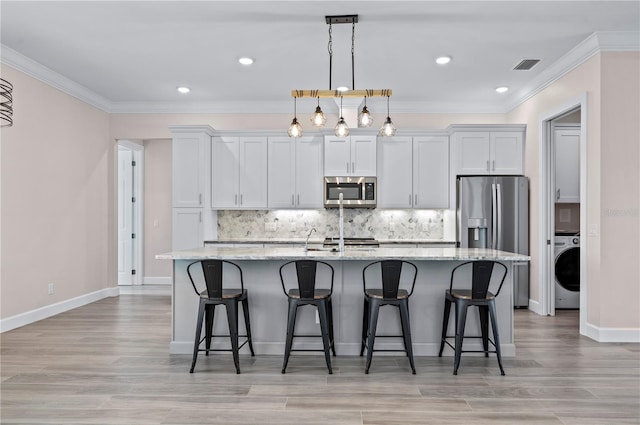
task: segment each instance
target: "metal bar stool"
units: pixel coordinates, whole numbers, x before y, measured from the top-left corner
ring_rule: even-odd
[[[279,272],[283,290],[288,299],[288,318],[286,342],[282,373],[285,374],[291,351],[324,351],[328,372],[332,374],[330,351],[336,356],[333,332],[333,320],[331,296],[333,288],[334,270],[332,266],[322,261],[306,260],[299,260],[286,263],[280,267]],[[298,306],[312,305],[317,308],[321,331],[321,335],[295,335],[294,333]],[[323,341],[323,350],[299,349],[292,349],[293,337],[311,337],[321,336]],[[321,269],[325,269],[322,274],[327,277],[328,288],[318,289],[316,285]],[[284,275],[292,276],[295,267],[295,285],[287,285],[286,282],[291,283],[291,279],[285,279]]]
[[[415,265],[409,262],[400,260],[385,260],[370,263],[363,270],[364,305],[361,349],[360,356],[363,356],[366,347],[367,355],[365,374],[369,373],[373,351],[404,351],[409,358],[412,373],[416,375],[413,356],[410,326],[409,309],[409,299],[413,292],[417,275],[417,269]],[[399,308],[404,346],[404,350],[374,350],[379,309],[382,305],[392,305]],[[367,270],[374,265],[380,265],[382,288],[369,288],[367,284]],[[403,268],[407,270],[408,276],[411,281],[410,290],[400,289],[400,285]],[[377,337],[400,337],[395,335],[381,335]]]
[[[495,300],[501,289],[507,273],[507,268],[504,264],[493,261],[470,261],[457,266],[452,270],[449,290],[446,290],[441,343],[439,355],[441,358],[445,343],[455,350],[453,375],[457,375],[462,352],[483,352],[487,358],[491,352],[496,354],[501,373],[505,375],[501,360],[499,333],[496,318]],[[481,332],[481,336],[464,336],[467,311],[468,306],[478,306]],[[453,289],[456,273],[466,269],[466,274],[471,273],[471,289]],[[451,305],[453,302],[455,306],[455,347],[446,339],[454,336],[447,336],[447,331]],[[462,350],[464,337],[469,338],[482,338],[483,350]],[[499,281],[495,294],[488,291],[495,271],[495,266],[501,267],[498,277]],[[492,326],[493,340],[488,337],[488,324],[489,318]],[[489,342],[494,346],[494,350],[489,351]]]
[[[199,297],[199,306],[192,362],[190,372],[193,374],[199,350],[204,352],[208,356],[210,351],[232,351],[236,372],[240,375],[239,358],[239,351],[247,342],[252,356],[254,356],[254,351],[252,345],[247,292],[244,288],[242,271],[240,267],[234,263],[223,260],[197,260],[187,266],[187,272],[194,290]],[[229,335],[213,335],[213,325],[215,306],[221,304],[225,305],[229,330]],[[223,274],[225,270],[237,272],[239,278],[240,288],[227,289],[223,288]],[[196,264],[201,264],[206,289],[199,292],[190,268]],[[229,337],[231,342],[231,349],[211,349],[211,339],[215,337]],[[238,305],[241,301],[245,321],[246,335],[238,335]],[[205,322],[205,337],[201,338],[203,318]],[[239,337],[248,338],[239,346]],[[199,348],[204,340],[205,348]]]

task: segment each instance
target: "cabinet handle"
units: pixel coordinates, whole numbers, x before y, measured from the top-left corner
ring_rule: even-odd
[[[349,162],[347,162],[346,165],[346,171],[348,175],[350,171],[349,168]]]
[[[199,222],[202,223],[202,212],[199,212]]]
[[[300,196],[301,195],[297,194],[297,205],[300,205]]]
[[[352,173],[355,173],[355,162],[352,162],[352,170],[351,168]]]
[[[556,200],[559,200],[560,198],[560,189],[557,189],[556,194]]]
[[[291,205],[293,206],[295,205],[294,198],[294,194],[292,194],[292,198]]]
[[[412,202],[412,196],[410,193],[409,198],[409,206],[413,205],[412,204],[411,200]]]
[[[495,160],[492,160],[492,170],[495,171]]]
[[[240,197],[240,205],[243,205],[243,194],[241,194]]]
[[[202,205],[202,193],[200,193],[199,196],[199,205]]]
[[[416,193],[414,196],[414,206],[417,206],[418,204],[418,196]]]
[[[237,200],[238,202],[238,196],[239,195],[235,194],[234,201],[234,205],[237,205],[238,204]]]
[[[486,170],[489,171],[490,171],[490,162],[488,159],[486,162]]]

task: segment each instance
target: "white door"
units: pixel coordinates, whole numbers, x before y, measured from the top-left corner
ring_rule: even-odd
[[[486,174],[490,174],[490,161],[489,157],[490,147],[490,134],[486,132],[467,132],[454,134],[459,154],[459,163],[458,174],[467,175]]]
[[[237,209],[239,205],[239,141],[238,137],[212,137],[212,144],[211,174],[212,182],[212,207],[215,209]]]
[[[294,168],[295,154],[294,143],[298,143],[298,139],[294,139],[287,137],[269,137],[268,142],[268,207],[271,209],[286,209],[295,207],[295,183]]]
[[[132,222],[134,215],[132,198],[133,194],[133,151],[119,147],[118,152],[118,260],[118,285],[129,285],[133,284],[133,241],[132,237],[133,231]]]
[[[243,209],[263,209],[267,208],[267,144],[267,137],[242,137],[240,140],[240,154],[239,189],[240,196],[239,203],[239,207]]]
[[[351,175],[351,158],[350,137],[343,138],[332,136],[325,136],[324,145],[324,176],[347,176]]]
[[[351,175],[356,176],[376,176],[376,136],[351,136]]]
[[[411,208],[413,204],[413,198],[412,181],[413,177],[412,170],[412,137],[382,137],[378,142],[378,178],[377,182],[378,186],[377,191],[378,198],[377,203],[377,208]]]
[[[313,137],[303,137],[295,140],[296,159],[295,163],[296,195],[295,200],[296,208],[304,208],[319,209],[323,208],[323,139],[320,135]]]
[[[523,134],[520,132],[496,132],[491,134],[491,173],[496,174],[519,175],[523,174]]]
[[[413,184],[414,200],[413,207],[427,209],[449,209],[449,144],[447,136],[431,136],[429,137],[415,137],[413,143]]]

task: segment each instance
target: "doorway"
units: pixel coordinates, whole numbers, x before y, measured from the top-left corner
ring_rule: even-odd
[[[579,295],[575,307],[580,308],[580,333],[585,335],[586,329],[588,282],[586,263],[586,256],[588,241],[586,237],[586,205],[587,195],[586,184],[587,144],[587,94],[584,94],[568,101],[541,115],[540,122],[540,162],[539,169],[540,197],[540,210],[538,244],[540,261],[538,265],[540,304],[540,314],[554,316],[556,311],[556,272],[555,267],[556,253],[556,231],[559,226],[577,226],[579,245]],[[579,177],[578,194],[569,199],[579,205],[578,209],[565,206],[557,209],[558,193],[558,183],[556,179],[556,138],[558,129],[572,127],[566,125],[567,117],[580,117],[573,120],[579,122],[574,128],[579,134]],[[562,217],[558,216],[558,222],[556,222],[556,213],[563,213]],[[575,217],[571,218],[571,212],[566,210],[572,210]]]
[[[117,255],[118,263],[118,285],[141,285],[143,281],[143,186],[142,182],[143,170],[144,146],[130,140],[118,140],[117,161],[118,165],[117,176],[118,251]]]

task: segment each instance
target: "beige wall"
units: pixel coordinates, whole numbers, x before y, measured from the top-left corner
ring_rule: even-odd
[[[14,126],[1,129],[2,243],[1,296],[1,318],[7,317],[116,285],[108,237],[110,226],[110,205],[114,200],[109,195],[109,169],[112,165],[114,145],[108,138],[109,126],[109,115],[7,66],[2,65],[2,76],[14,85]],[[48,283],[55,283],[55,294],[47,295]]]
[[[581,208],[586,208],[588,230],[594,226],[600,230],[597,235],[582,235],[587,238],[588,298],[588,323],[601,328],[640,328],[640,290],[638,258],[640,258],[638,212],[640,155],[638,151],[640,132],[638,125],[640,90],[638,78],[640,74],[640,54],[635,53],[605,53],[596,55],[509,113],[507,118],[512,123],[527,123],[526,156],[525,170],[530,179],[532,207],[531,211],[530,244],[532,256],[531,269],[531,298],[539,301],[538,284],[538,223],[541,213],[535,206],[539,198],[539,121],[541,116],[583,93],[587,92],[587,204]],[[615,212],[608,215],[607,209]]]
[[[144,140],[144,267],[144,277],[172,277],[172,265],[170,261],[154,259],[156,254],[172,251],[172,208],[171,199],[172,177],[171,173],[172,145],[170,139]]]

